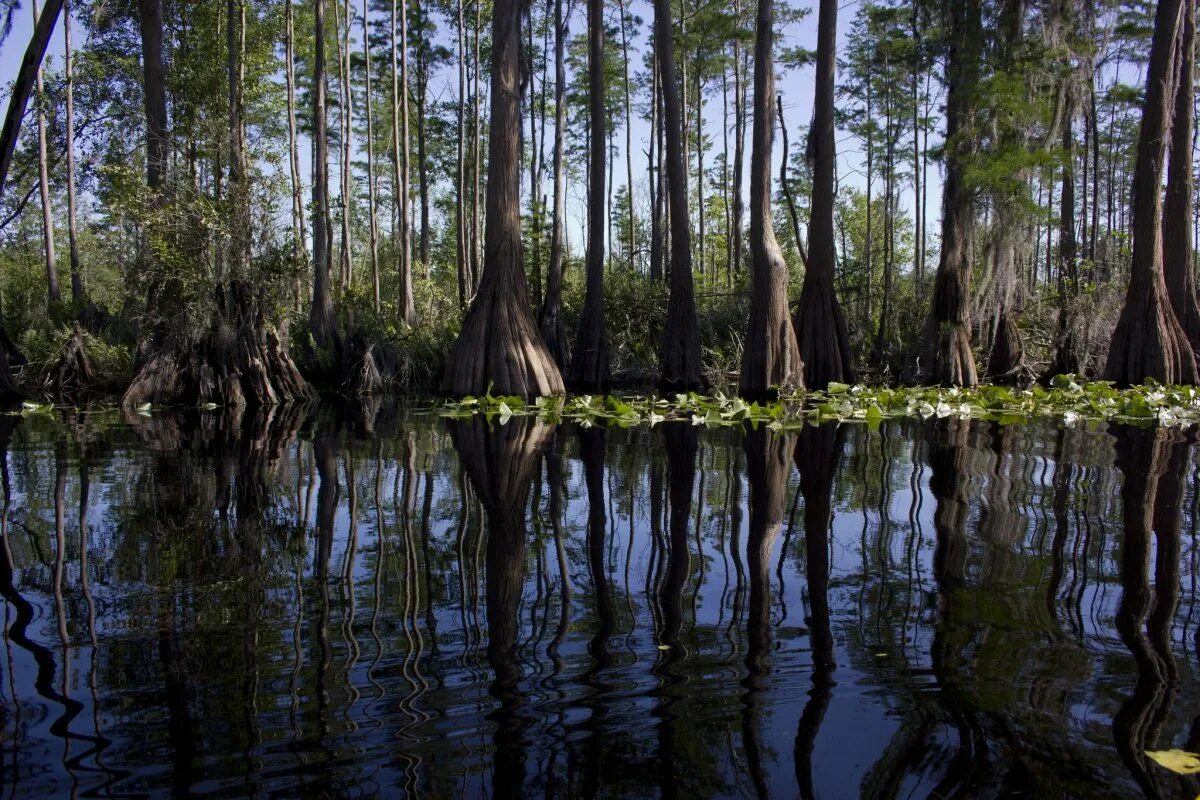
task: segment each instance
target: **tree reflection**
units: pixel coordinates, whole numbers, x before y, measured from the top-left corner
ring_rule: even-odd
[[[519,627],[518,613],[524,585],[527,526],[526,508],[532,479],[536,475],[539,459],[552,429],[533,417],[512,418],[505,425],[491,426],[486,419],[479,417],[449,423],[454,446],[486,513],[488,532],[486,555],[486,614],[488,629],[487,657],[495,676],[490,690],[500,705],[491,717],[496,724],[492,797],[522,797],[524,784],[526,752],[525,731],[529,723],[520,714],[524,699],[519,687],[522,671],[517,655]]]
[[[805,427],[799,435],[795,451],[795,460],[800,476],[800,491],[804,498],[805,550],[805,565],[810,613],[808,620],[812,650],[812,687],[800,718],[794,750],[796,776],[802,798],[814,797],[812,756],[819,728],[833,695],[836,662],[829,604],[829,553],[832,518],[831,495],[843,448],[844,431],[838,422],[829,422],[816,427]]]

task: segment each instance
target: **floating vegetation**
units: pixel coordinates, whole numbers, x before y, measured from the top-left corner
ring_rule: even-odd
[[[713,427],[763,424],[774,430],[802,427],[806,424],[833,420],[876,425],[884,419],[944,417],[973,418],[1007,424],[1025,423],[1037,418],[1054,418],[1066,424],[1111,421],[1145,425],[1178,426],[1200,423],[1200,388],[1149,384],[1118,390],[1110,382],[1077,382],[1065,376],[1057,376],[1049,387],[1035,386],[1027,390],[986,384],[972,389],[931,387],[891,388],[831,383],[827,390],[792,394],[770,403],[747,402],[737,396],[676,394],[668,398],[649,396],[610,396],[541,397],[530,404],[514,396],[470,396],[443,404],[439,410],[441,416],[462,418],[482,413],[503,423],[515,416],[537,416],[549,422],[573,420],[586,427],[600,423],[629,426],[673,421]]]

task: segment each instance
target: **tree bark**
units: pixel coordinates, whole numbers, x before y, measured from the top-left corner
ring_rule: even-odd
[[[1157,9],[1152,40],[1141,129],[1137,146],[1132,199],[1133,249],[1130,279],[1123,309],[1114,333],[1104,376],[1119,385],[1138,384],[1151,377],[1163,384],[1194,384],[1197,378],[1195,357],[1168,298],[1163,268],[1162,196],[1161,189],[1166,147],[1175,97],[1173,81],[1176,42],[1182,23],[1184,0],[1162,0]]]
[[[334,0],[334,6],[338,67],[341,134],[340,149],[340,190],[339,194],[341,238],[339,252],[340,283],[343,289],[352,285],[353,275],[351,231],[352,200],[353,102],[350,79],[350,29],[352,25],[352,13],[349,0],[344,0],[343,12],[346,19],[344,31],[338,18],[339,6]]]
[[[286,99],[288,123],[289,149],[289,166],[291,181],[293,228],[293,258],[297,269],[307,267],[308,257],[305,235],[304,207],[297,132],[295,80],[295,62],[293,5],[292,0],[285,0],[285,28],[284,32]],[[298,285],[296,301],[298,307],[300,301]]]
[[[1078,288],[1076,258],[1078,249],[1075,234],[1076,215],[1075,198],[1073,119],[1075,115],[1074,88],[1070,82],[1065,89],[1062,137],[1063,157],[1062,186],[1060,194],[1058,266],[1056,280],[1058,311],[1058,327],[1055,345],[1055,354],[1049,373],[1051,377],[1058,374],[1076,375],[1081,368],[1077,352],[1078,346],[1074,334]]]
[[[1171,129],[1170,158],[1163,223],[1164,235],[1164,276],[1171,305],[1194,354],[1200,357],[1200,310],[1197,306],[1192,228],[1194,179],[1193,175],[1194,87],[1196,0],[1184,0],[1183,25],[1178,56],[1174,118]]]
[[[454,395],[483,394],[490,386],[495,393],[527,397],[563,394],[563,380],[529,313],[525,274],[522,262],[520,220],[520,86],[519,73],[520,17],[516,0],[496,0],[492,23],[492,56],[489,147],[484,265],[479,286],[447,363],[443,389]]]
[[[629,239],[628,240],[628,262],[630,270],[634,270],[636,248],[636,217],[634,199],[633,163],[632,148],[632,111],[629,76],[630,64],[627,38],[625,0],[618,0],[620,17],[622,52],[624,65],[623,74],[624,101],[625,111],[625,147],[627,178]]]
[[[378,228],[376,178],[374,164],[373,98],[372,89],[372,71],[368,21],[369,9],[368,0],[363,0],[362,23],[365,93],[364,101],[367,132],[366,150],[367,162],[369,227],[369,254],[372,281],[373,305],[375,311],[379,313],[381,306],[380,276],[378,258]]]
[[[58,278],[54,236],[53,215],[50,194],[48,166],[44,88],[40,64],[35,73],[36,97],[36,122],[37,132],[39,188],[41,204],[43,238],[48,297],[49,304],[53,306],[62,301]],[[39,17],[37,0],[32,0],[31,7],[35,24]]]
[[[9,99],[3,126],[0,130],[0,195],[3,194],[12,157],[18,141],[20,129],[41,64],[64,0],[48,0],[37,20],[29,43],[23,55]],[[139,0],[139,9],[152,1],[148,0]]]
[[[465,149],[466,59],[464,9],[464,0],[457,0],[457,33],[459,76],[458,85],[457,120],[457,195],[455,199],[456,215],[456,247],[459,306],[465,308],[473,290],[471,286],[466,219],[467,198]],[[397,71],[393,62],[393,74]],[[392,129],[396,129],[395,120]],[[395,89],[392,97],[396,96]]]
[[[666,142],[670,224],[670,290],[663,347],[660,379],[663,388],[675,391],[704,388],[705,382],[701,371],[699,323],[695,306],[692,268],[690,230],[685,169],[682,140],[684,130],[681,118],[681,107],[675,62],[670,0],[654,0],[656,50],[658,55],[664,110],[663,130]]]
[[[811,389],[825,389],[830,382],[855,383],[855,374],[845,318],[837,298],[834,283],[836,256],[834,233],[834,205],[836,153],[834,104],[836,57],[836,0],[821,0],[818,27],[818,48],[813,121],[806,154],[813,168],[813,191],[809,223],[808,264],[795,318],[795,330],[804,372],[804,384]]]
[[[74,124],[74,87],[73,50],[71,34],[71,8],[69,0],[65,0],[63,8],[64,57],[66,92],[65,104],[67,193],[68,217],[68,237],[71,278],[72,301],[79,307],[84,301],[83,279],[78,244],[76,203],[77,205]]]
[[[803,365],[788,307],[788,271],[774,233],[771,205],[772,159],[774,143],[774,113],[775,99],[773,45],[774,0],[758,0],[757,7],[751,166],[750,232],[752,256],[752,276],[750,316],[739,381],[739,393],[750,398],[762,398],[778,392],[791,392],[804,386]]]
[[[808,265],[808,256],[802,235],[802,231],[794,196],[788,181],[789,140],[781,95],[776,95],[776,105],[782,146],[781,161],[779,179],[792,226],[793,235],[801,261],[807,271]]]
[[[605,176],[606,160],[606,105],[603,62],[604,56],[604,33],[603,0],[588,0],[590,170],[589,203],[592,210],[588,222],[589,233],[588,238],[585,297],[570,368],[566,376],[569,385],[583,391],[604,391],[611,382],[604,307],[605,225],[606,215],[599,213],[605,202],[606,188]]]
[[[409,103],[407,17],[407,0],[400,0],[401,13],[399,22],[401,34],[400,54],[401,58],[400,71],[401,94],[400,99],[401,126],[400,135],[402,139],[400,173],[401,171],[400,217],[401,233],[400,256],[401,261],[400,268],[401,316],[403,321],[410,326],[417,324],[413,290],[411,247],[412,231],[410,215],[410,158]]]
[[[246,151],[246,137],[244,117],[244,87],[245,6],[241,0],[227,0],[226,8],[227,16],[226,26],[228,97],[228,128],[230,159],[229,192],[228,197],[231,208],[230,231],[230,254],[225,263],[233,278],[245,278],[250,261],[251,241],[251,201],[249,167]]]
[[[566,22],[563,15],[563,0],[554,0],[555,6],[555,113],[553,171],[553,205],[551,243],[545,295],[539,314],[539,330],[555,363],[561,367],[567,366],[568,342],[561,309],[565,224],[565,154],[566,103],[565,98],[566,79],[565,58]]]
[[[739,269],[742,261],[742,243],[744,212],[744,199],[742,191],[745,153],[745,96],[744,59],[742,53],[740,32],[736,30],[733,45],[734,95],[734,151],[732,175],[732,247],[735,272]],[[734,0],[734,13],[737,24],[741,25],[741,13],[740,0]]]
[[[311,332],[317,348],[326,348],[340,344],[331,295],[331,274],[330,254],[328,141],[326,111],[325,36],[325,21],[324,0],[314,0],[314,42],[312,102],[313,156],[312,200],[313,208],[313,255],[314,279],[310,317]]]
[[[943,185],[942,245],[935,281],[931,312],[926,328],[923,372],[935,383],[954,386],[973,386],[978,382],[971,344],[970,304],[970,242],[973,231],[974,198],[966,183],[964,175],[972,147],[971,112],[980,72],[982,26],[979,0],[948,3],[950,49],[946,65],[946,131],[945,178]]]

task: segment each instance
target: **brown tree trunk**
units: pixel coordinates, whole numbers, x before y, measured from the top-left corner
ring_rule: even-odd
[[[1056,280],[1058,311],[1058,327],[1055,344],[1055,354],[1049,373],[1050,378],[1057,374],[1076,375],[1082,368],[1078,356],[1078,344],[1074,334],[1078,297],[1078,279],[1076,263],[1077,245],[1075,234],[1076,215],[1075,198],[1073,121],[1075,116],[1074,87],[1069,84],[1065,89],[1062,138],[1063,156],[1062,187],[1060,194],[1058,265]]]
[[[564,159],[566,116],[565,90],[566,86],[565,52],[566,24],[563,18],[563,0],[555,0],[555,114],[553,168],[553,207],[550,258],[547,273],[546,291],[539,315],[539,330],[555,363],[561,367],[567,366],[568,342],[561,309],[565,224],[565,186]]]
[[[466,52],[465,41],[464,0],[457,0],[457,34],[459,71],[457,113],[457,196],[455,200],[456,212],[456,246],[459,306],[465,308],[473,291],[469,265],[468,238],[466,212],[468,205],[465,151],[466,126],[465,121],[466,87]],[[397,70],[393,62],[393,74]],[[393,89],[393,98],[397,95]],[[392,127],[395,131],[395,120]]]
[[[836,56],[836,0],[821,0],[818,28],[818,51],[813,123],[809,136],[807,155],[813,170],[813,191],[809,226],[808,265],[795,317],[795,330],[804,372],[804,383],[811,389],[824,389],[831,382],[854,383],[855,374],[845,318],[837,298],[834,285],[836,255],[834,234],[835,134],[834,103]]]
[[[611,381],[604,308],[605,222],[607,215],[601,213],[606,197],[605,171],[606,165],[606,107],[603,75],[604,37],[603,0],[588,0],[590,164],[588,239],[585,297],[570,368],[566,376],[567,382],[574,388],[587,391],[604,391]]]
[[[795,199],[788,180],[789,140],[781,95],[776,95],[776,106],[782,143],[781,161],[779,179],[792,226],[793,235],[801,261],[807,271],[808,265],[808,255],[802,235],[801,225]]]
[[[744,214],[744,199],[742,190],[744,167],[745,135],[745,93],[744,62],[740,38],[735,36],[733,45],[734,97],[734,149],[731,192],[732,196],[732,247],[734,267],[735,272],[740,269],[742,258],[742,241]],[[737,24],[741,25],[741,9],[739,0],[735,0],[733,8]]]
[[[946,64],[946,140],[952,144],[946,150],[943,195],[942,245],[925,339],[925,353],[921,371],[937,384],[957,386],[973,386],[978,382],[972,349],[970,316],[971,238],[973,231],[974,198],[964,178],[971,147],[970,115],[979,78],[982,29],[979,0],[948,3],[950,50]]]
[[[401,319],[410,326],[417,324],[413,289],[411,247],[412,231],[410,215],[410,158],[407,23],[407,0],[400,0],[400,16],[399,23],[401,35],[400,52],[400,77],[401,91],[399,100],[401,119],[399,135],[402,139],[400,171],[400,222],[401,228],[400,265]]]
[[[515,0],[496,0],[493,13],[490,124],[484,266],[478,288],[446,366],[443,389],[454,395],[482,394],[491,386],[495,393],[526,397],[563,394],[562,377],[529,314],[525,274],[522,262],[520,220],[520,86],[519,73],[520,17]]]
[[[0,195],[4,189],[13,154],[16,147],[22,122],[41,67],[41,63],[63,4],[63,0],[48,0],[36,22],[29,44],[24,53],[13,85],[0,135]],[[139,0],[139,10],[148,5],[152,4],[152,0]],[[163,119],[165,128],[165,100]]]
[[[374,162],[373,102],[371,53],[368,22],[369,8],[368,0],[363,0],[362,23],[365,93],[364,101],[367,132],[366,150],[367,162],[369,227],[369,255],[371,271],[374,310],[379,313],[381,306],[380,276],[378,258],[378,227],[376,178]]]
[[[655,40],[660,72],[664,111],[663,128],[666,142],[670,224],[670,287],[661,366],[661,384],[668,390],[682,391],[704,388],[705,382],[701,371],[699,323],[695,306],[692,269],[690,227],[682,139],[684,131],[681,116],[681,107],[675,62],[670,0],[654,0],[655,24]]]
[[[627,38],[625,0],[618,0],[620,16],[621,38],[623,58],[623,80],[625,115],[625,148],[627,177],[629,238],[628,243],[628,264],[630,271],[634,270],[636,248],[636,218],[634,200],[633,160],[632,151],[632,111],[629,76],[630,64]]]
[[[286,0],[284,40],[285,46],[285,73],[289,147],[289,166],[291,181],[293,228],[293,257],[296,269],[307,268],[308,256],[305,240],[304,204],[302,196],[302,185],[297,134],[296,104],[295,87],[295,62],[293,8],[292,0]],[[300,302],[299,281],[298,280],[295,300],[298,307]]]
[[[1133,179],[1133,250],[1130,280],[1123,309],[1113,336],[1104,377],[1120,385],[1138,384],[1150,377],[1164,384],[1194,384],[1197,378],[1195,357],[1168,298],[1163,270],[1162,185],[1167,138],[1175,98],[1173,80],[1176,41],[1182,23],[1184,0],[1162,0],[1157,8],[1148,69],[1147,85]]]
[[[745,397],[760,398],[779,392],[791,392],[804,386],[803,366],[788,306],[788,276],[787,267],[775,238],[771,209],[772,159],[774,140],[774,114],[775,96],[773,50],[774,0],[758,0],[757,6],[751,168],[750,232],[752,256],[752,274],[750,320],[744,348],[738,390]]]
[[[49,304],[53,306],[62,301],[58,278],[54,237],[53,212],[51,202],[48,169],[45,105],[45,97],[41,69],[39,65],[35,75],[36,95],[36,122],[37,132],[39,188],[41,204],[43,238],[48,297]],[[35,24],[39,17],[37,0],[32,0],[31,7]]]
[[[1200,354],[1200,309],[1197,305],[1194,271],[1193,232],[1193,186],[1194,84],[1196,0],[1185,0],[1182,35],[1179,47],[1174,118],[1171,131],[1169,171],[1163,221],[1164,236],[1163,247],[1165,283],[1172,307],[1194,354]]]
[[[339,196],[341,233],[339,251],[339,274],[340,284],[343,289],[351,286],[353,278],[351,227],[352,204],[353,102],[350,80],[350,29],[352,24],[349,0],[344,0],[345,27],[343,31],[339,18],[339,3],[334,0],[335,40],[338,60],[338,71],[340,135],[340,185]]]
[[[81,306],[84,301],[84,292],[77,233],[76,206],[77,201],[74,129],[74,91],[73,49],[71,35],[71,8],[69,0],[65,0],[63,8],[64,58],[66,92],[65,105],[67,192],[68,213],[67,217],[72,299],[77,306]]]
[[[663,210],[665,183],[663,176],[661,133],[662,120],[659,111],[661,105],[660,74],[656,52],[651,53],[651,83],[650,106],[651,112],[650,135],[649,183],[651,203],[649,273],[651,281],[661,281],[664,275],[663,264],[664,257],[663,246]],[[656,47],[652,42],[652,49]]]
[[[226,264],[232,278],[245,278],[250,261],[251,239],[251,202],[249,167],[246,153],[243,86],[244,71],[245,19],[244,4],[239,0],[227,0],[226,8],[227,16],[226,26],[228,98],[228,128],[230,159],[229,192],[228,197],[231,208],[230,231],[230,252]]]
[[[317,348],[329,348],[340,344],[331,295],[331,256],[330,252],[328,143],[326,109],[325,40],[325,0],[314,0],[314,42],[312,103],[313,153],[312,202],[313,206],[313,256],[314,278],[310,316],[310,328]]]

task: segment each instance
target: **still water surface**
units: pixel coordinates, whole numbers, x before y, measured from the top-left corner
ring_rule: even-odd
[[[208,415],[121,418],[116,412],[0,418],[4,494],[0,590],[4,600],[0,678],[0,790],[12,797],[262,796],[609,797],[1196,797],[1200,781],[1166,771],[1145,757],[1146,750],[1200,749],[1200,719],[1196,445],[1188,431],[1113,427],[1006,426],[952,419],[808,428],[798,435],[662,424],[653,429],[586,429],[514,418],[504,426],[374,408],[347,414],[326,409],[234,423]]]

